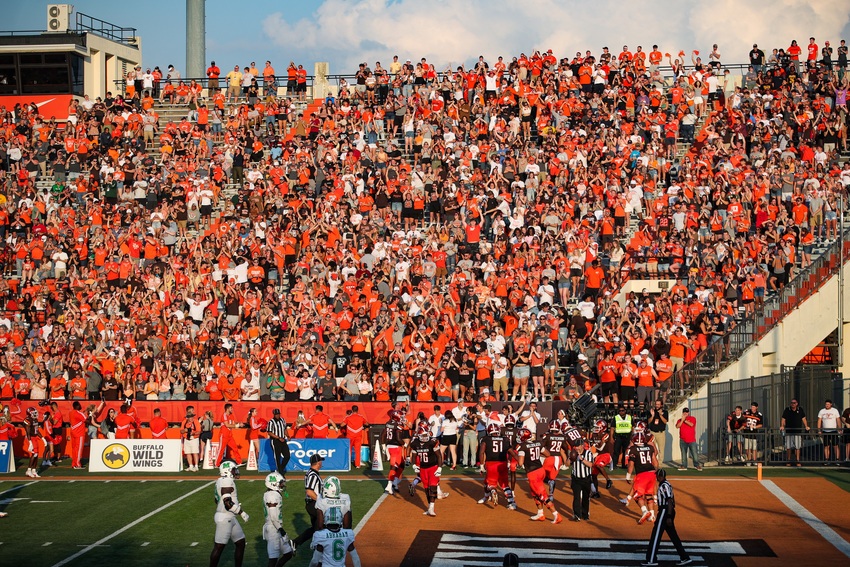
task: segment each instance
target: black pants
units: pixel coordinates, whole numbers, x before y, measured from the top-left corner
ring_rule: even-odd
[[[681,560],[687,560],[689,557],[677,533],[674,522],[674,515],[668,514],[667,509],[663,507],[659,512],[650,537],[646,558],[646,562],[656,562],[657,558],[657,551],[664,533],[666,532],[679,554]]]
[[[614,466],[618,466],[622,455],[622,466],[626,468],[626,460],[625,456],[630,442],[631,434],[615,434],[615,439],[613,456],[612,458]]]
[[[306,502],[305,508],[311,520],[311,526],[298,536],[294,541],[295,545],[299,546],[306,542],[311,541],[317,526],[318,515],[316,510],[315,501],[310,500]]]
[[[274,439],[272,439],[271,444],[278,473],[285,477],[286,473],[286,467],[291,457],[287,442]]]
[[[580,478],[573,476],[571,482],[571,488],[573,492],[573,510],[574,516],[583,519],[589,519],[589,507],[591,487],[591,477]]]

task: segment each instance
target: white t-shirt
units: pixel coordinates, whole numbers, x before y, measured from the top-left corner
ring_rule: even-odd
[[[539,424],[542,415],[538,412],[527,409],[522,412],[523,413],[519,416],[519,420],[521,423],[523,428],[528,428],[535,436],[537,433],[537,424],[532,417],[536,416]]]
[[[828,409],[824,408],[820,410],[817,417],[820,421],[822,430],[836,430],[840,421],[840,413],[834,406]]]

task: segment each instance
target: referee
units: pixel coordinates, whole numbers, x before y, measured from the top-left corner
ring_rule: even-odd
[[[287,422],[281,418],[281,414],[280,409],[276,408],[273,411],[273,418],[268,422],[266,431],[270,439],[276,467],[278,473],[285,479],[286,477],[286,468],[291,456],[286,437]]]
[[[657,553],[663,533],[666,532],[680,556],[680,561],[675,565],[689,565],[692,561],[679,538],[675,525],[675,501],[672,487],[666,478],[666,473],[664,469],[657,469],[656,478],[658,482],[657,495],[657,504],[659,512],[651,534],[645,562],[640,565],[647,566],[658,566]]]
[[[574,514],[573,521],[589,520],[589,507],[591,488],[593,458],[593,454],[590,449],[584,448],[580,454],[574,450],[569,454],[572,461],[572,469],[571,488],[573,492],[573,510]]]
[[[322,494],[323,482],[319,474],[324,460],[324,457],[317,453],[310,456],[310,468],[307,472],[304,479],[305,487],[305,508],[311,520],[311,526],[298,536],[293,542],[297,547],[311,540],[317,526],[318,517],[316,509],[316,503],[318,499]]]

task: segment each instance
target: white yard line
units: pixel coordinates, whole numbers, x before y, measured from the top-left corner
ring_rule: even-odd
[[[6,494],[17,491],[23,488],[31,485],[36,483],[36,481],[32,481],[27,483],[26,483],[7,490],[2,492],[0,492],[0,496],[6,495]]]
[[[768,480],[763,480],[762,485],[802,520],[827,541],[835,547],[846,556],[850,559],[850,543],[844,539],[830,527],[804,507],[772,481]]]
[[[61,567],[81,556],[98,546],[128,530],[149,518],[196,493],[211,486],[215,482],[211,482],[205,484],[178,498],[162,506],[143,516],[110,534],[61,561],[53,565],[53,567]]]
[[[381,504],[389,495],[385,491],[375,502],[364,516],[363,516],[354,529],[355,536],[359,533],[376,511]]]

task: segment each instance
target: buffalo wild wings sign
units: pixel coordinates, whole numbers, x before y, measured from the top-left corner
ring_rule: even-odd
[[[126,439],[97,439],[91,441],[91,449],[89,467],[89,472],[180,472],[182,465],[181,444],[180,440],[172,439],[140,439],[136,440]]]

